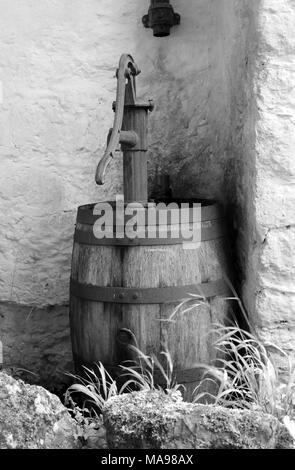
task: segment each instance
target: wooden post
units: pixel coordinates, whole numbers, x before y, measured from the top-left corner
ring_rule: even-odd
[[[148,112],[151,108],[151,103],[147,104],[125,104],[122,131],[134,131],[138,137],[136,146],[131,146],[122,142],[121,146],[123,153],[123,167],[124,189],[124,197],[125,203],[135,202],[146,203],[148,199],[147,178],[147,136]]]

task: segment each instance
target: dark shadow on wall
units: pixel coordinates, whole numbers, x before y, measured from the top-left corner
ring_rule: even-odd
[[[246,309],[251,323],[254,321],[256,278],[257,274],[253,269],[254,263],[253,256],[257,237],[255,223],[256,160],[255,149],[255,128],[257,117],[257,113],[254,86],[254,76],[257,64],[257,57],[259,38],[258,24],[260,0],[245,1],[241,0],[242,9],[240,19],[240,31],[244,33],[240,37],[240,42],[237,42],[239,49],[238,54],[233,54],[231,70],[232,76],[232,91],[230,108],[231,130],[231,137],[228,150],[231,156],[228,162],[225,174],[225,204],[229,238],[231,249],[231,257],[234,261],[233,267],[235,288]],[[237,304],[235,315],[239,319],[241,327],[248,329]]]
[[[201,14],[195,22],[196,32],[195,40],[190,36],[189,25],[184,15],[182,26],[170,36],[169,43],[155,43],[153,51],[145,51],[154,66],[149,70],[147,62],[143,79],[150,95],[156,98],[156,106],[150,120],[149,173],[149,184],[151,192],[159,174],[169,174],[173,197],[215,199],[224,205],[228,228],[229,255],[233,262],[232,280],[239,297],[244,300],[250,313],[254,311],[254,302],[256,275],[251,266],[256,236],[254,199],[255,195],[255,130],[256,112],[254,90],[254,74],[257,60],[259,0],[217,0],[203,5],[203,10],[199,11],[197,6],[189,5],[191,16]],[[182,61],[177,48],[183,40],[187,42],[185,60],[191,59],[188,70],[185,64],[181,74],[171,64],[170,54],[173,47],[175,51],[175,61]],[[234,314],[244,327],[239,307]],[[202,68],[201,64],[207,62],[208,68]]]

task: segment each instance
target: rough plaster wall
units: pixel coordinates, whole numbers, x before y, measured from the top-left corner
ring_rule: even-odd
[[[258,17],[258,52],[254,76],[254,90],[256,97],[255,149],[256,159],[256,189],[255,210],[257,235],[251,259],[256,273],[255,306],[256,320],[260,327],[264,338],[278,344],[294,356],[295,352],[295,194],[295,161],[294,157],[295,139],[295,37],[294,33],[295,15],[295,4],[293,0],[262,0],[259,6]]]
[[[14,303],[8,303],[2,302],[0,305],[0,325],[1,337],[4,347],[4,367],[12,371],[14,375],[21,376],[31,383],[41,383],[51,390],[60,391],[69,380],[65,372],[71,370],[72,366],[72,356],[69,343],[68,318],[68,306],[49,306],[45,308],[40,308],[28,306],[21,306]]]
[[[47,305],[64,302],[68,295],[69,261],[76,207],[81,204],[112,197],[121,189],[121,158],[115,159],[104,187],[97,187],[94,183],[95,166],[102,154],[108,129],[111,125],[113,117],[111,107],[115,94],[116,83],[114,72],[121,52],[129,51],[135,56],[143,71],[138,80],[139,94],[155,98],[156,108],[151,116],[150,131],[150,172],[154,173],[156,165],[175,176],[179,185],[174,191],[219,198],[223,190],[223,176],[226,165],[226,148],[229,132],[228,102],[229,91],[225,76],[228,52],[224,48],[223,16],[227,2],[219,0],[179,1],[177,7],[182,16],[182,26],[174,29],[170,38],[154,39],[151,32],[142,28],[141,19],[150,2],[104,0],[68,1],[1,0],[1,78],[3,85],[1,124],[1,229],[5,237],[1,244],[0,259],[0,291],[2,299],[25,304]]]
[[[151,30],[144,30],[140,19],[147,11],[150,1],[118,0],[0,0],[1,9],[0,26],[0,77],[3,87],[0,121],[0,228],[1,232],[0,261],[1,334],[3,339],[4,362],[23,366],[44,376],[43,366],[47,364],[48,349],[51,355],[48,379],[56,380],[55,364],[67,368],[70,352],[67,305],[72,241],[77,206],[98,200],[111,198],[122,189],[122,164],[119,155],[112,164],[105,186],[98,188],[94,182],[95,167],[104,149],[107,133],[113,118],[111,107],[116,87],[114,71],[121,53],[126,52],[133,54],[143,71],[138,80],[139,95],[155,98],[156,108],[150,119],[150,175],[154,175],[157,169],[172,174],[175,194],[179,196],[200,196],[221,198],[229,153],[227,148],[230,131],[229,99],[230,87],[227,71],[235,44],[227,25],[235,22],[235,11],[226,12],[230,0],[178,0],[174,7],[182,16],[181,26],[173,29],[170,38],[154,39]]]

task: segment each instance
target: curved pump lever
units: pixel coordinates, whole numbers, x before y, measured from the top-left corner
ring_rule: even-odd
[[[119,66],[117,73],[117,88],[115,114],[114,123],[107,140],[107,147],[105,152],[97,167],[95,179],[97,184],[101,185],[104,184],[105,173],[108,166],[114,155],[119,143],[124,143],[133,147],[137,142],[137,136],[135,132],[129,131],[121,131],[122,127],[124,111],[124,104],[136,105],[136,91],[135,76],[141,73],[130,54],[123,54],[120,59]]]

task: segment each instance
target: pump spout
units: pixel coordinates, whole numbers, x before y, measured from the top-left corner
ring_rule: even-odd
[[[137,144],[138,140],[138,135],[133,131],[119,131],[114,137],[114,133],[113,129],[110,129],[107,141],[107,147],[105,152],[103,156],[98,165],[96,173],[96,181],[98,185],[103,185],[105,182],[105,176],[107,168],[110,162],[114,156],[114,152],[118,150],[118,144],[123,144],[132,148]]]

